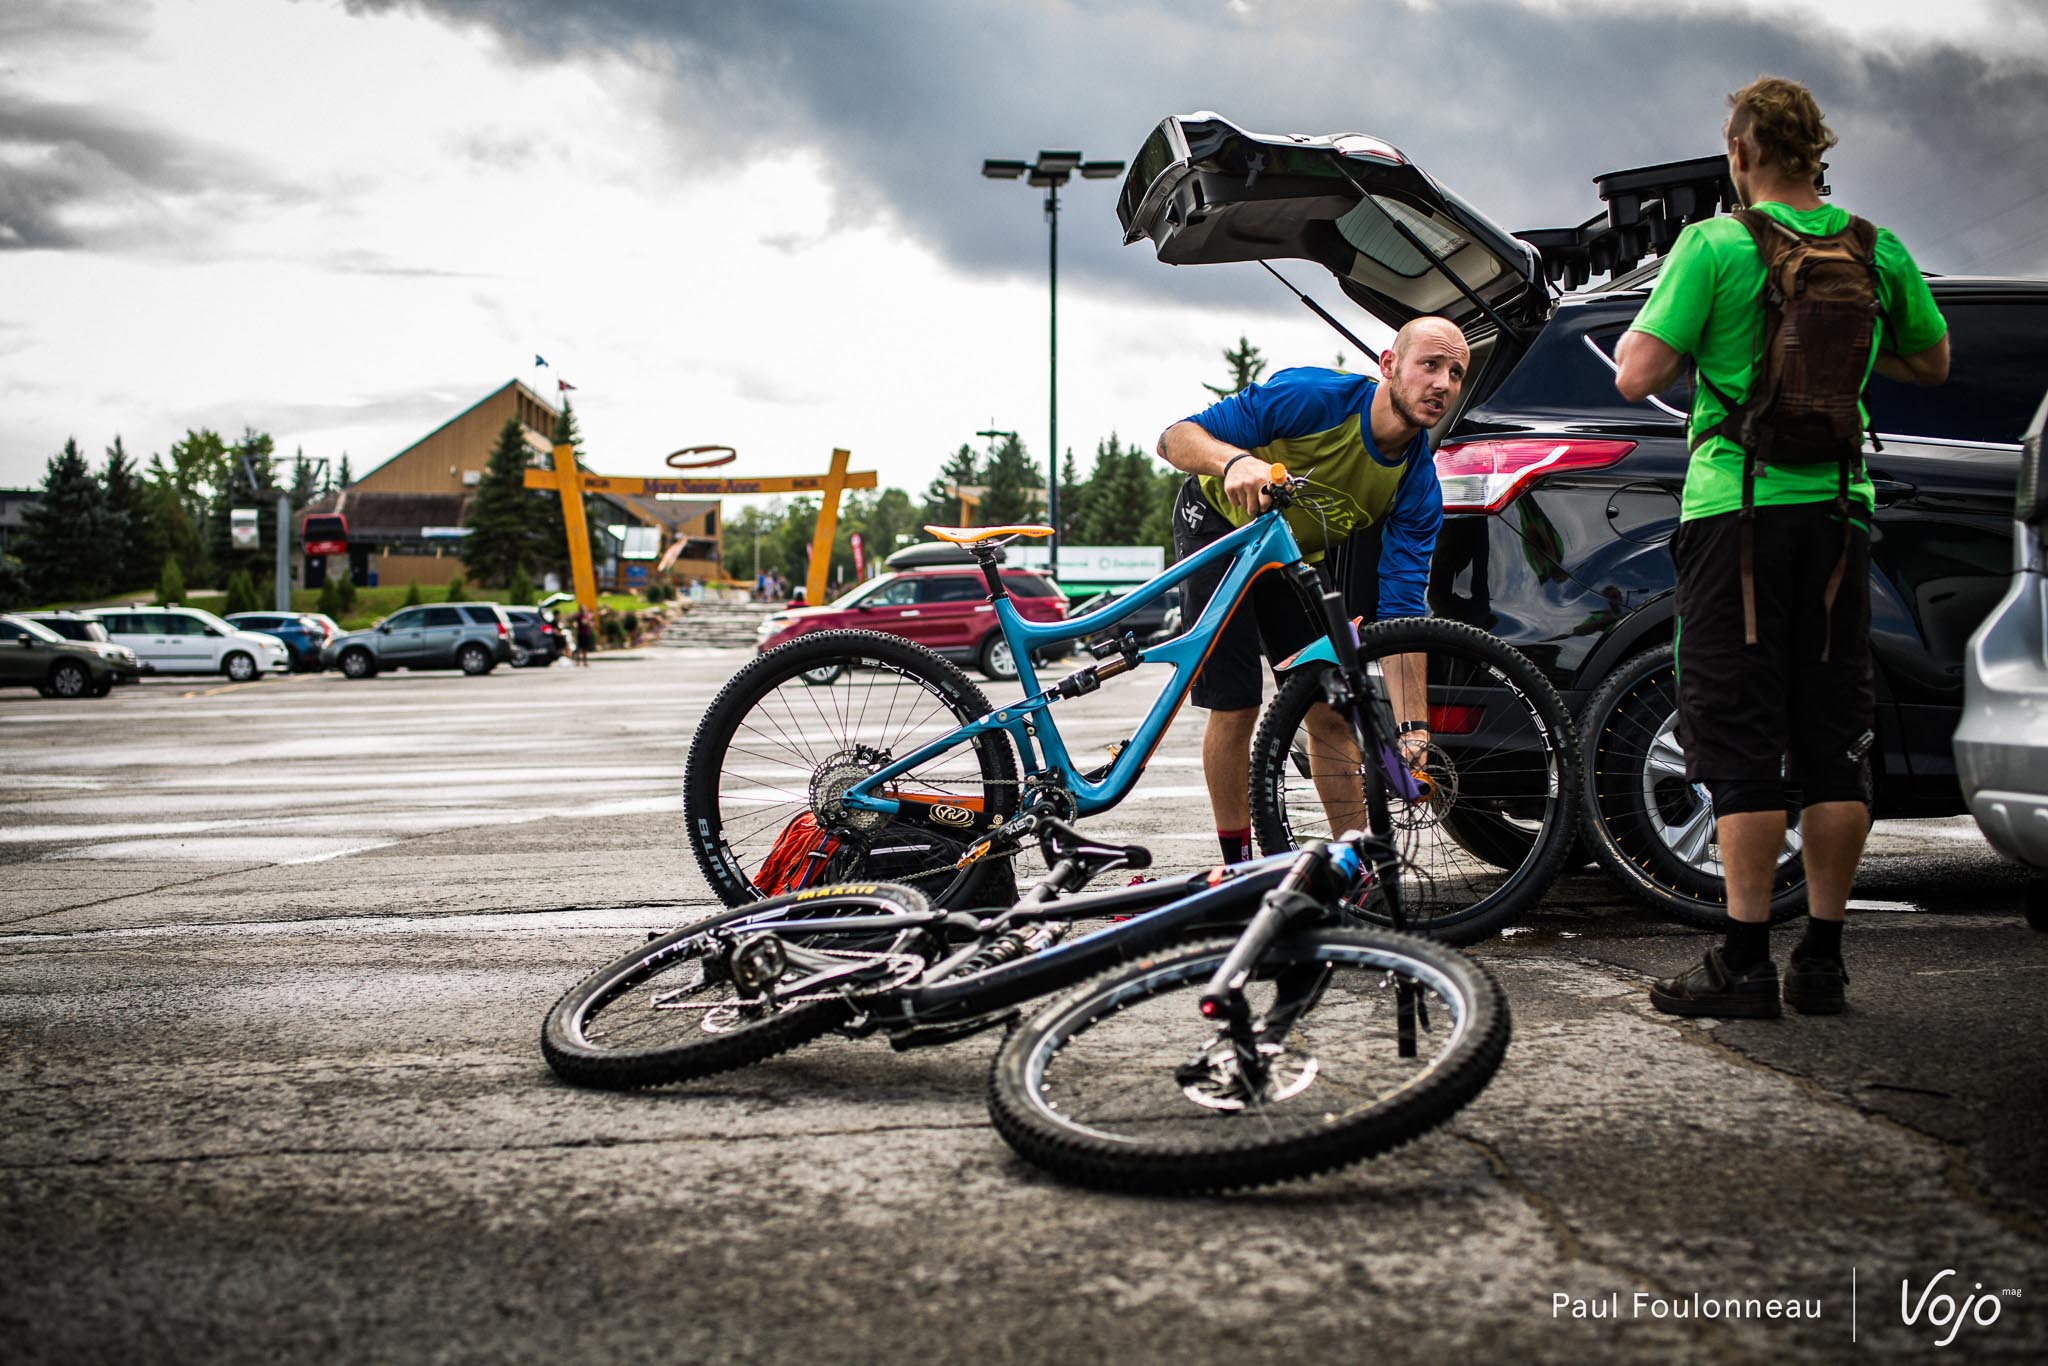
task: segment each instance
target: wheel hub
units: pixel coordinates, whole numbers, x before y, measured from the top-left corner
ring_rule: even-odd
[[[1283,1102],[1300,1094],[1312,1084],[1320,1067],[1316,1057],[1297,1053],[1280,1042],[1260,1042],[1256,1048],[1266,1070],[1265,1082],[1255,1095],[1236,1058],[1234,1046],[1227,1037],[1217,1041],[1195,1067],[1182,1070],[1182,1092],[1192,1103],[1207,1109],[1232,1112]]]
[[[1661,723],[1644,757],[1640,785],[1645,819],[1656,837],[1676,857],[1696,871],[1714,877],[1725,876],[1715,837],[1716,824],[1710,793],[1705,784],[1691,781],[1685,775],[1685,756],[1676,736],[1677,715],[1675,710]],[[1788,827],[1779,859],[1780,866],[1798,855],[1804,845],[1801,833],[1796,825]]]
[[[887,815],[879,811],[847,810],[840,801],[847,790],[876,771],[887,758],[886,754],[866,746],[856,746],[827,757],[815,770],[809,789],[811,811],[822,826],[847,828],[862,834],[872,833],[886,823]]]

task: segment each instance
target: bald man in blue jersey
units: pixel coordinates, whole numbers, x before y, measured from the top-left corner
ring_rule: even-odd
[[[1318,368],[1287,369],[1167,428],[1157,444],[1160,457],[1189,476],[1175,499],[1176,557],[1184,559],[1265,509],[1268,465],[1278,462],[1305,479],[1319,508],[1291,507],[1286,519],[1307,558],[1317,564],[1342,541],[1355,566],[1346,585],[1348,611],[1369,621],[1427,614],[1426,581],[1443,510],[1427,431],[1449,411],[1465,379],[1470,350],[1455,323],[1427,316],[1407,322],[1380,358],[1381,381]],[[1312,642],[1323,631],[1287,585],[1263,575],[1228,622],[1193,685],[1194,703],[1210,710],[1202,743],[1205,776],[1221,850],[1227,863],[1250,858],[1249,755],[1263,688],[1259,654],[1274,663]],[[1429,743],[1422,656],[1396,659],[1389,683],[1405,754],[1415,758]],[[1192,621],[1212,598],[1223,570],[1192,575],[1184,588],[1184,619]],[[1349,745],[1341,720],[1319,703],[1307,723],[1331,745]]]

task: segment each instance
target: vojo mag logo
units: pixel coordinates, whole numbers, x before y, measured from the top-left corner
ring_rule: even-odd
[[[1902,1321],[1909,1327],[1926,1327],[1944,1335],[1936,1339],[1935,1346],[1948,1347],[1967,1324],[1980,1330],[1998,1322],[2006,1300],[2022,1298],[2021,1289],[2009,1287],[1986,1291],[1982,1282],[1974,1282],[1966,1292],[1959,1281],[1951,1280],[1957,1274],[1954,1268],[1943,1268],[1918,1289],[1917,1296],[1911,1278],[1901,1278],[1900,1307]]]

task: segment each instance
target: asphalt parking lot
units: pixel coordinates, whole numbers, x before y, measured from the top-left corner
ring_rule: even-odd
[[[1495,1082],[1447,1127],[1396,1154],[1315,1181],[1223,1199],[1136,1199],[1070,1189],[1011,1156],[983,1108],[992,1036],[900,1056],[878,1042],[835,1040],[710,1083],[627,1096],[580,1093],[554,1081],[536,1047],[540,1017],[563,988],[640,935],[688,919],[711,899],[680,839],[680,773],[693,722],[744,653],[656,648],[543,671],[147,683],[95,702],[0,694],[0,1083],[8,1119],[0,1131],[0,1355],[11,1361],[1244,1361],[1921,1359],[2040,1360],[2048,1339],[2048,943],[2019,920],[2020,879],[1963,820],[1880,825],[1848,937],[1852,1009],[1838,1018],[1679,1023],[1648,1008],[1647,982],[1696,958],[1704,937],[1658,920],[1589,870],[1567,878],[1523,925],[1477,950],[1512,999],[1516,1039]],[[1180,717],[1131,802],[1089,828],[1152,846],[1165,869],[1213,861],[1192,708]],[[1110,740],[1149,687],[1143,672],[1068,706],[1076,747]]]

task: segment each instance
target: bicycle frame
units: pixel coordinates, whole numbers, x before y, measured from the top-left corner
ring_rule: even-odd
[[[992,604],[1016,663],[1025,696],[884,765],[845,791],[840,802],[850,809],[896,814],[901,805],[885,791],[890,782],[951,748],[994,730],[1007,731],[1016,747],[1027,779],[1055,773],[1075,801],[1075,817],[1086,817],[1116,806],[1129,792],[1185,698],[1226,620],[1261,572],[1302,562],[1301,552],[1279,509],[1268,510],[1143,584],[1120,601],[1082,616],[1044,624],[1026,621],[1006,595]],[[1033,651],[1081,639],[1115,623],[1144,604],[1155,601],[1195,573],[1227,560],[1231,565],[1198,620],[1175,638],[1137,651],[1137,661],[1170,663],[1173,674],[1129,739],[1098,778],[1077,768],[1050,708],[1061,696],[1057,689],[1040,689],[1033,661]]]
[[[977,946],[1021,926],[1115,915],[1131,916],[1087,934],[1042,948],[1013,961],[964,973],[952,971],[973,954],[970,946],[897,987],[864,1004],[875,1027],[894,1031],[954,1025],[997,1013],[1079,982],[1140,955],[1185,941],[1204,926],[1233,927],[1243,934],[1267,895],[1295,873],[1304,853],[1290,850],[1233,866],[1225,877],[1203,874],[1018,905],[984,922]],[[947,912],[836,916],[828,922],[834,934],[898,931],[934,927],[950,918]],[[1328,859],[1330,873],[1344,882],[1355,879],[1368,858],[1355,841],[1334,841],[1311,858]],[[745,936],[816,933],[821,923],[815,918],[785,916],[730,927]]]

